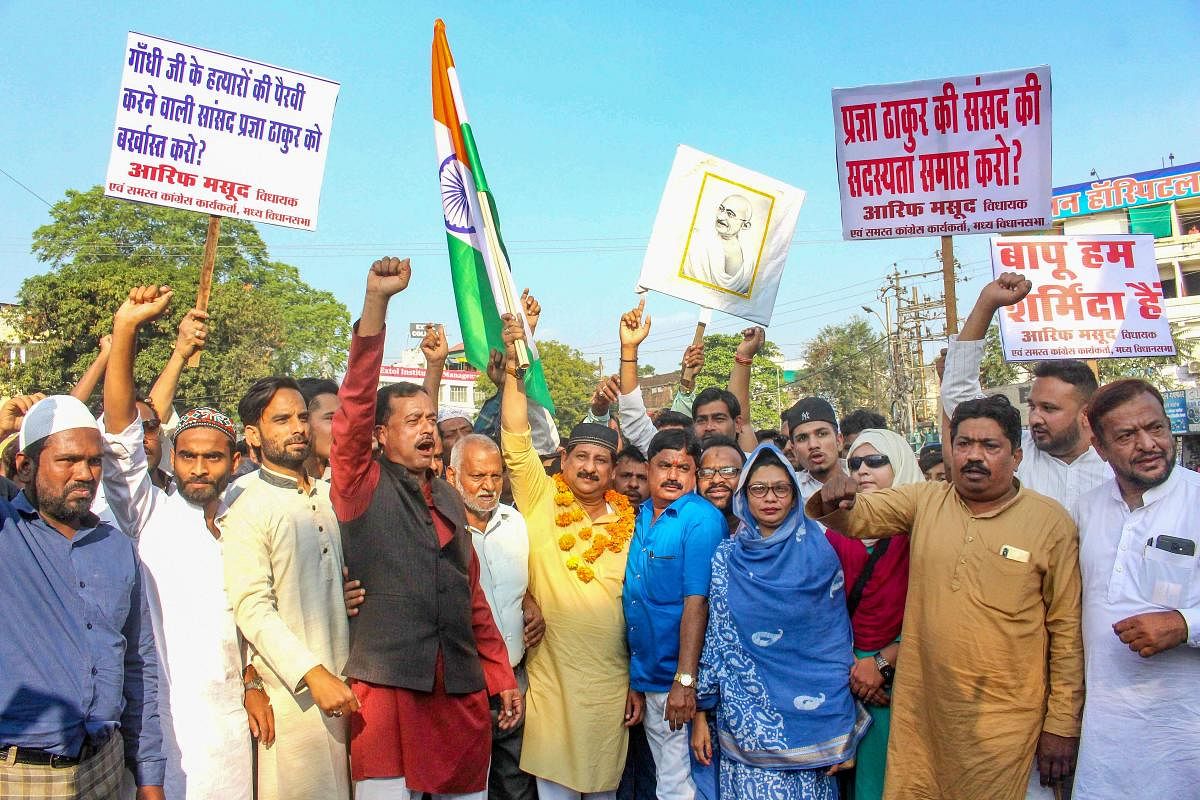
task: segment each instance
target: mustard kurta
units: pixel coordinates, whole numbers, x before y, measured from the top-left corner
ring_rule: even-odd
[[[901,645],[892,700],[891,732],[884,800],[1019,800],[1025,796],[1038,738],[1043,731],[1067,737],[1079,736],[1083,691],[1080,582],[1077,527],[1057,502],[1024,488],[1003,507],[973,516],[950,482],[926,482],[857,496],[854,509],[819,518],[827,526],[860,539],[911,530],[911,563]],[[1000,555],[1005,545],[1029,552],[1027,564]],[[807,504],[809,513],[820,513],[818,495]]]
[[[585,585],[566,566],[567,555],[556,544],[563,533],[577,534],[580,529],[616,520],[616,516],[578,522],[562,529],[556,525],[555,484],[545,471],[532,445],[530,430],[519,433],[502,430],[501,445],[510,475],[515,503],[526,520],[530,543],[529,588],[541,607],[547,626],[542,643],[528,651],[526,663],[529,684],[520,769],[580,792],[614,791],[619,784],[627,749],[627,731],[623,725],[628,685],[629,664],[621,599],[627,552],[606,552],[592,565],[596,578]]]

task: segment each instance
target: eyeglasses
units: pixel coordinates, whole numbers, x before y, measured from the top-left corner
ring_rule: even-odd
[[[747,486],[746,489],[749,495],[756,498],[764,498],[769,492],[779,499],[786,499],[792,496],[794,489],[791,483],[782,483],[770,485],[761,483],[755,483]]]
[[[735,478],[739,476],[741,472],[741,467],[728,466],[717,468],[702,468],[697,471],[697,477],[703,479],[710,479],[719,475],[725,478]]]
[[[847,462],[850,472],[855,472],[865,463],[869,468],[876,469],[890,464],[889,456],[882,454],[872,454],[870,455],[850,457]]]
[[[157,432],[161,427],[161,420],[157,419],[142,420],[142,426],[144,434],[149,434]]]

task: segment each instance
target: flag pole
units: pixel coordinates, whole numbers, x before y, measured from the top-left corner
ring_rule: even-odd
[[[487,246],[498,269],[502,270],[499,282],[502,295],[501,299],[508,314],[519,317],[521,310],[511,290],[510,281],[504,278],[510,274],[510,267],[489,220],[493,218],[489,200],[485,192],[476,190],[482,214],[481,224],[484,231]],[[525,341],[516,341],[517,377],[523,377],[531,362]]]
[[[222,218],[217,215],[210,215],[206,236],[203,258],[195,307],[199,311],[206,312],[209,303],[217,248]],[[190,369],[199,366],[202,352],[198,350],[189,357],[187,365]]]

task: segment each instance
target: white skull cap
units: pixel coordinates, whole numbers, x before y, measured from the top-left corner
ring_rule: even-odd
[[[22,453],[28,446],[56,433],[75,428],[88,428],[99,431],[99,424],[85,405],[81,401],[70,395],[51,395],[35,403],[23,417],[19,435],[18,448]]]

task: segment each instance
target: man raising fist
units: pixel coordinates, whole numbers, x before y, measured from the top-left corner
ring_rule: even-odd
[[[352,773],[358,798],[400,798],[422,793],[481,797],[486,789],[492,730],[489,697],[499,710],[499,728],[509,730],[522,720],[523,704],[505,646],[479,582],[479,567],[460,494],[431,470],[437,435],[437,408],[423,387],[403,382],[377,389],[384,347],[386,315],[391,298],[405,290],[411,278],[410,260],[390,257],[375,261],[368,272],[362,315],[356,326],[333,426],[331,497],[341,525],[348,567],[373,595],[350,622],[350,656],[345,669],[362,709],[352,725],[351,753]],[[373,458],[372,440],[378,440],[381,458]]]

